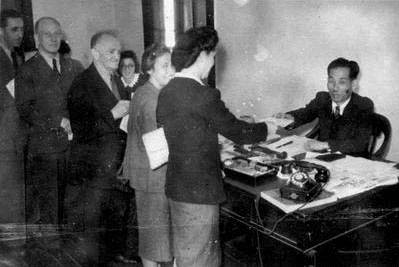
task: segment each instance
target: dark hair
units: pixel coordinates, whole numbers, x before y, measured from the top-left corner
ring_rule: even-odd
[[[142,72],[146,75],[149,70],[153,69],[156,59],[161,56],[167,53],[171,53],[170,49],[168,48],[163,44],[158,43],[154,43],[152,44],[146,48],[142,56]]]
[[[117,39],[118,38],[116,32],[112,30],[101,30],[103,31],[99,31],[93,35],[90,41],[90,47],[91,49],[94,48],[95,45],[97,45],[103,36],[109,36],[113,37]]]
[[[7,27],[8,23],[8,19],[11,18],[22,18],[23,20],[23,17],[21,13],[13,9],[5,9],[1,11],[0,16],[0,27],[3,28]]]
[[[41,18],[37,20],[34,26],[35,33],[38,33],[39,25],[40,27],[40,22],[42,22],[44,20],[50,20],[57,24],[59,26],[61,26],[60,22],[56,19],[52,17],[41,17]]]
[[[62,40],[61,41],[60,47],[58,51],[61,55],[63,55],[67,54],[71,52],[71,49],[68,43],[66,42],[68,41]]]
[[[121,67],[121,66],[123,59],[129,58],[133,60],[135,67],[135,72],[140,72],[140,65],[137,57],[133,50],[126,50],[124,51],[122,51],[120,55],[119,70]]]
[[[185,68],[190,67],[197,59],[199,55],[202,51],[206,51],[208,53],[215,50],[219,40],[217,32],[214,28],[207,26],[196,28],[192,28],[187,31],[178,37],[177,43],[172,53],[172,63],[178,72]]]
[[[341,67],[348,68],[350,69],[349,77],[351,80],[355,80],[357,77],[360,71],[360,69],[358,63],[354,61],[350,61],[344,58],[341,58],[341,57],[332,61],[328,66],[327,71],[327,75],[329,75],[331,70],[337,68]]]

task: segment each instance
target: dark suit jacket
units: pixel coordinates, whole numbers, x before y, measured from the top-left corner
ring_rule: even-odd
[[[223,189],[222,175],[220,168],[220,158],[218,142],[218,133],[239,144],[260,142],[267,139],[267,127],[265,123],[250,124],[237,119],[229,112],[221,98],[220,93],[217,89],[202,85],[193,79],[175,77],[161,91],[158,99],[157,120],[164,128],[170,151],[166,179],[166,194],[172,200],[190,203],[205,204],[217,204],[225,200]]]
[[[345,109],[343,115],[338,119],[334,119],[332,112],[332,103],[331,98],[328,92],[318,92],[315,98],[303,108],[287,112],[295,117],[295,123],[301,125],[312,121],[317,118],[319,119],[320,129],[318,140],[328,142],[332,151],[339,151],[343,153],[358,156],[367,156],[367,150],[372,129],[371,120],[374,109],[373,103],[369,98],[360,96],[353,92],[351,98]]]
[[[29,124],[28,149],[30,153],[52,153],[65,151],[68,145],[68,137],[64,130],[60,126],[62,117],[69,118],[69,113],[67,109],[67,93],[72,81],[76,75],[83,71],[82,65],[76,60],[60,57],[61,71],[61,79],[57,75],[47,63],[40,53],[37,53],[19,68],[15,81],[15,89],[17,108],[21,117]]]
[[[111,110],[119,102],[101,77],[93,63],[73,81],[68,96],[68,105],[74,138],[71,149],[71,154],[72,178],[79,181],[81,179],[89,181],[91,187],[106,189],[112,188],[113,183],[116,181],[116,174],[122,162],[125,147],[126,133],[119,129],[121,119],[115,120],[112,115]],[[130,95],[125,91],[121,79],[115,79],[121,99],[128,100]]]
[[[2,47],[0,47],[0,87],[4,86],[5,85],[14,78],[15,74],[15,72],[14,67],[12,62]]]
[[[22,147],[25,141],[26,125],[20,120],[19,115],[16,108],[14,99],[6,87],[7,84],[13,79],[15,75],[15,71],[12,63],[10,59],[2,48],[0,46],[0,151],[12,153],[22,153]]]
[[[103,80],[93,64],[75,79],[70,89],[68,96],[68,106],[70,113],[72,126],[74,134],[74,139],[78,142],[86,143],[96,141],[109,134],[119,134],[120,132],[119,126],[122,119],[114,120],[111,110],[118,102],[106,83]],[[129,95],[124,89],[123,83],[119,79],[115,79],[121,99],[125,100],[129,100]]]
[[[5,223],[24,223],[24,205],[25,201],[24,194],[24,158],[23,154],[26,138],[26,126],[20,118],[16,108],[14,99],[6,87],[6,86],[14,77],[15,73],[13,65],[10,59],[6,54],[4,50],[0,46],[0,186],[0,224]]]

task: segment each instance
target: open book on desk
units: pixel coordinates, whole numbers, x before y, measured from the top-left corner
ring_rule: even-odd
[[[323,192],[314,200],[307,203],[298,203],[287,199],[281,198],[279,188],[261,192],[261,197],[285,212],[288,213],[298,210],[305,210],[318,207],[326,206],[335,202],[355,196],[381,186],[398,184],[399,170],[394,167],[395,163],[389,163],[369,160],[358,157],[345,156],[347,157],[331,162],[325,162],[315,159],[306,159],[306,161],[312,162],[324,166],[330,170],[330,180],[323,188]]]

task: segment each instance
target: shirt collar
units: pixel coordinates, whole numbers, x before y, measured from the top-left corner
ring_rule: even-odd
[[[57,52],[56,56],[52,57],[47,54],[43,53],[42,53],[39,51],[38,53],[42,56],[50,67],[52,70],[53,68],[53,59],[56,59],[57,63],[58,70],[61,71],[60,57],[58,53]]]
[[[113,73],[104,68],[101,64],[96,64],[98,63],[94,62],[94,65],[99,73],[101,77],[104,81],[109,87],[112,91],[111,79],[111,76]]]
[[[3,49],[7,55],[10,59],[12,62],[11,52],[12,52],[7,46],[0,42],[0,47],[3,48]]]
[[[348,99],[343,102],[339,104],[336,103],[332,101],[332,110],[334,113],[336,106],[338,106],[340,107],[340,115],[342,115],[344,111],[344,110],[349,102],[351,98],[350,96]]]
[[[196,81],[202,85],[204,86],[204,83],[199,79],[193,75],[191,75],[187,73],[185,73],[177,72],[176,74],[175,72],[175,77],[186,78],[192,79]]]
[[[131,82],[130,83],[126,83],[122,75],[121,78],[123,85],[124,83],[124,87],[132,87],[137,83],[139,76],[139,74],[137,73],[135,73],[133,78]]]

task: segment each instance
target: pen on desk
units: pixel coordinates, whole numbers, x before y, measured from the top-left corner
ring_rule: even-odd
[[[294,142],[292,140],[276,147],[277,148],[275,149],[280,148],[282,147],[290,144]]]

